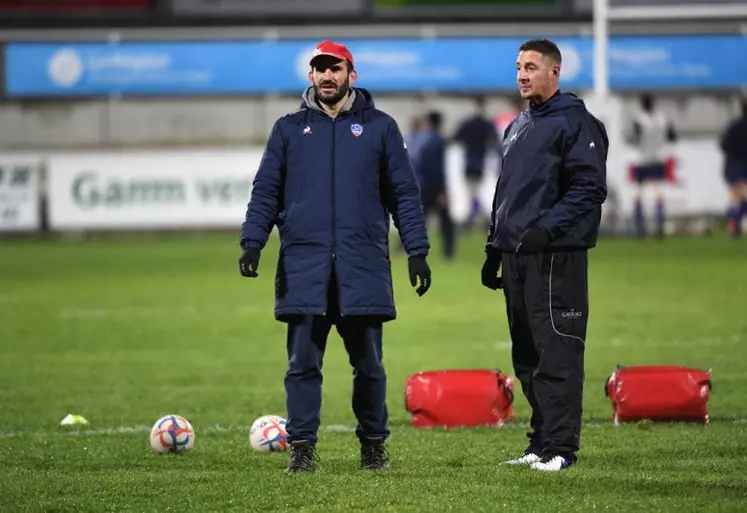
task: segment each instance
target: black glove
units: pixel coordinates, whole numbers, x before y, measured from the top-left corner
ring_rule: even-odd
[[[503,289],[503,283],[502,278],[498,276],[501,264],[501,254],[493,249],[488,249],[486,252],[486,259],[482,267],[481,274],[482,285],[492,290]]]
[[[551,236],[548,231],[535,224],[532,224],[524,231],[520,237],[519,242],[516,248],[516,253],[529,253],[544,250],[551,241]]]
[[[411,285],[415,287],[417,283],[417,278],[420,277],[420,285],[416,291],[418,295],[422,297],[427,292],[431,285],[431,271],[425,256],[413,256],[408,259],[408,268]]]
[[[258,275],[257,271],[260,259],[260,249],[255,247],[252,247],[245,249],[239,260],[239,266],[241,275],[250,278],[256,278]]]

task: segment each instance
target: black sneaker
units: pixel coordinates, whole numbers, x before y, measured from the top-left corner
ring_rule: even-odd
[[[317,457],[314,444],[309,442],[296,442],[291,444],[290,449],[291,454],[289,464],[286,471],[287,473],[292,474],[306,472],[314,472],[316,468]]]
[[[383,470],[389,467],[389,456],[383,440],[368,440],[361,443],[361,468],[364,470]]]

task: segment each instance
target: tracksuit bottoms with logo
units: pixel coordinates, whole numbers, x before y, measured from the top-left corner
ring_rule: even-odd
[[[502,273],[512,345],[512,355],[514,370],[532,410],[531,431],[528,435],[533,452],[548,455],[560,455],[574,462],[580,445],[585,342],[588,318],[587,251],[581,250],[525,254],[502,254]]]

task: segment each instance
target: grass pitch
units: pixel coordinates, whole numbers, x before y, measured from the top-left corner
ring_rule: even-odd
[[[259,280],[240,279],[237,268],[238,249],[235,236],[133,236],[83,241],[3,241],[0,251],[0,511],[420,511],[743,511],[747,505],[747,359],[747,244],[718,237],[643,242],[603,240],[590,256],[591,311],[586,361],[585,419],[579,465],[558,474],[538,474],[527,469],[499,468],[497,463],[524,450],[528,409],[517,388],[517,423],[500,429],[416,430],[403,407],[405,377],[416,371],[443,368],[511,368],[503,297],[479,286],[482,238],[462,238],[457,262],[448,265],[439,260],[437,240],[433,256],[434,286],[424,298],[418,298],[407,281],[404,257],[392,257],[399,319],[385,326],[385,362],[388,372],[392,467],[375,476],[358,470],[358,448],[350,406],[351,374],[343,346],[333,329],[326,357],[319,470],[315,475],[285,476],[286,454],[256,454],[248,445],[248,427],[258,415],[284,412],[285,329],[272,318],[276,240],[263,252]],[[611,426],[611,409],[602,386],[617,364],[679,364],[712,369],[711,425]],[[160,456],[150,451],[148,433],[153,421],[170,412],[189,418],[197,432],[195,448],[189,454]],[[84,415],[92,426],[67,430],[57,424],[68,412]]]

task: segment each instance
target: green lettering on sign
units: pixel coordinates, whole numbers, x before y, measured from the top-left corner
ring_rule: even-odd
[[[17,166],[0,166],[0,185],[5,184],[12,187],[17,187],[21,188],[27,186],[31,179],[32,173],[31,167],[27,166],[15,165]]]
[[[160,204],[173,204],[184,203],[186,199],[186,192],[183,182],[178,180],[123,180],[114,178],[104,179],[92,172],[84,172],[75,177],[72,186],[72,196],[75,203],[83,208],[109,207],[114,208],[137,205]]]
[[[28,167],[14,167],[11,175],[10,182],[11,186],[17,186],[22,187],[28,184],[30,180],[31,174],[31,169]]]
[[[228,204],[237,203],[244,203],[248,201],[252,185],[252,179],[219,178],[211,180],[200,180],[195,183],[198,196],[203,203],[224,203]]]

